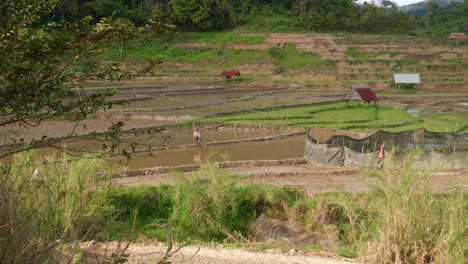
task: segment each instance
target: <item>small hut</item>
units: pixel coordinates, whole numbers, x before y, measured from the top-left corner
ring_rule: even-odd
[[[457,45],[461,43],[466,43],[467,39],[468,41],[468,36],[467,36],[463,33],[451,33],[448,37],[449,40],[455,42]]]
[[[363,101],[368,103],[373,102],[376,106],[376,102],[379,101],[379,100],[375,94],[369,86],[352,86],[348,92],[344,97],[343,100],[348,101]]]
[[[238,77],[240,76],[240,72],[237,70],[225,70],[221,72],[221,76],[226,77],[224,78],[230,79],[232,77]]]
[[[467,38],[464,33],[451,33],[448,37],[448,39],[459,40],[466,40]]]
[[[394,74],[394,82],[396,86],[398,89],[402,88],[411,89],[415,89],[416,87],[416,85],[420,84],[420,75],[418,74],[407,74],[397,73],[399,74]]]

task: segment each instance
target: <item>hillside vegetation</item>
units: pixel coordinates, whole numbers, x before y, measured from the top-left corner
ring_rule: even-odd
[[[143,1],[121,0],[60,0],[55,9],[50,15],[51,19],[57,21],[71,21],[91,15],[95,21],[108,16],[113,15],[130,21],[137,25],[142,25],[153,16],[169,18],[183,31],[219,31],[242,27],[252,29],[258,29],[270,32],[323,32],[386,33],[413,34],[418,32],[428,34],[436,31],[427,29],[438,25],[444,27],[445,23],[449,22],[462,30],[467,16],[466,3],[461,2],[448,8],[432,1],[427,8],[417,8],[405,7],[406,14],[393,1],[377,1],[381,5],[376,5],[373,0],[362,3],[350,0],[335,0],[331,1],[309,0],[277,0],[273,1],[257,0],[238,0],[234,1],[218,0],[199,1],[187,0],[151,0]],[[412,13],[407,9],[418,10]],[[445,29],[439,34],[446,34]],[[456,13],[458,17],[450,15]]]

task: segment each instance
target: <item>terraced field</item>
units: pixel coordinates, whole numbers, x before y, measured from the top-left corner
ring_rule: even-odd
[[[130,55],[120,59],[125,63],[136,63],[148,58],[164,58],[163,62],[156,71],[156,75],[116,84],[97,82],[92,85],[96,88],[111,87],[119,90],[117,97],[129,99],[131,104],[116,111],[116,116],[126,112],[136,116],[160,115],[165,116],[186,116],[190,118],[215,115],[219,113],[249,111],[265,108],[307,104],[319,102],[340,100],[351,85],[370,85],[381,99],[380,105],[399,107],[411,111],[416,108],[420,113],[467,115],[467,100],[468,54],[466,46],[458,46],[444,39],[430,39],[418,37],[338,34],[242,34],[235,32],[220,33],[190,33],[161,41],[157,39],[132,45],[127,48]],[[394,73],[420,73],[421,81],[415,91],[397,90],[391,87]],[[242,75],[239,81],[222,79],[219,75],[220,70],[234,68],[240,70]],[[111,54],[108,59],[119,59]],[[89,88],[86,92],[93,92],[93,88]]]

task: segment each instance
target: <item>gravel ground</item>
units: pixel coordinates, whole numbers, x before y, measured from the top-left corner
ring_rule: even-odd
[[[307,253],[291,249],[283,253],[278,249],[268,249],[265,251],[257,252],[239,248],[232,248],[189,245],[183,248],[168,260],[172,263],[214,264],[222,263],[227,264],[265,264],[269,263],[282,264],[336,264],[359,263],[351,259],[348,259],[336,256],[327,255],[327,253],[318,252],[312,253]],[[128,263],[157,263],[164,256],[164,252],[168,249],[163,243],[150,245],[131,244],[125,252],[128,256]],[[102,254],[106,252],[107,256],[111,255],[112,249],[116,247],[117,243],[111,243],[106,245],[100,244],[94,246],[84,243],[81,248],[85,250],[86,259],[87,263],[97,263],[95,252],[97,252],[100,257],[99,261],[102,261]],[[96,251],[92,250],[96,247]]]

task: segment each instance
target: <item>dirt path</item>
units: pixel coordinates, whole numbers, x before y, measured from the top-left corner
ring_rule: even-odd
[[[313,193],[331,191],[361,192],[370,190],[373,184],[377,183],[376,179],[366,178],[358,168],[320,165],[312,164],[302,164],[291,166],[269,166],[247,167],[241,167],[222,169],[220,170],[241,176],[248,176],[242,181],[246,183],[257,182],[262,182],[266,184],[286,186],[300,189],[308,193]],[[468,182],[468,170],[451,171],[437,172],[433,174],[431,188],[433,192],[443,192],[452,186],[459,184]],[[127,186],[167,184],[173,184],[175,180],[172,173],[162,173],[159,174],[117,178],[113,179],[114,184]],[[194,173],[185,171],[184,176],[189,177]]]
[[[356,261],[334,256],[321,256],[310,253],[299,252],[293,249],[283,253],[278,249],[272,249],[261,252],[254,252],[246,249],[226,248],[219,246],[215,247],[191,245],[183,248],[168,260],[172,263],[214,264],[222,263],[225,264],[264,264],[268,263],[283,264],[290,264],[294,263],[299,264],[335,264],[358,263]],[[152,245],[131,244],[125,253],[130,254],[128,258],[128,263],[157,263],[163,256],[167,248],[164,244]],[[86,253],[86,263],[97,263],[92,246],[84,245],[82,247]],[[106,248],[102,245],[96,245],[97,252],[105,252]],[[113,252],[108,248],[116,247],[115,243],[107,246],[107,252]]]

